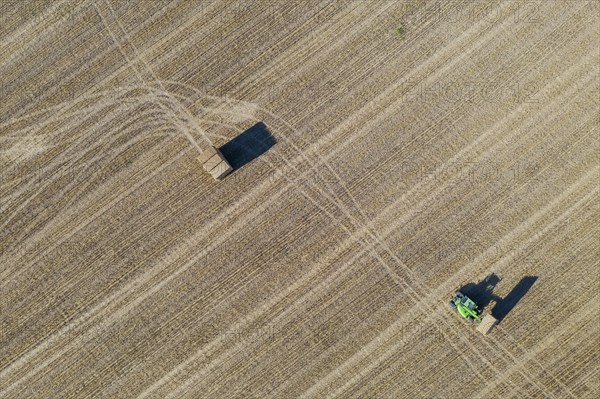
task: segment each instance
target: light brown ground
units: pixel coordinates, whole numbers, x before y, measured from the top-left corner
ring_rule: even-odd
[[[599,3],[595,1],[517,1],[487,7],[491,2],[307,1],[98,1],[2,2],[0,58],[1,94],[0,146],[1,196],[0,396],[4,398],[251,398],[592,398],[600,396],[598,314],[598,178]],[[453,290],[494,273],[502,279],[493,292],[502,298],[525,276],[537,276],[537,282],[488,337],[477,333],[446,306]],[[198,150],[212,143],[218,147],[258,121],[264,121],[278,141],[267,153],[216,184],[197,162]]]

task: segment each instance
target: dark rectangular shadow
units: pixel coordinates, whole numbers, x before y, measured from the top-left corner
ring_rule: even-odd
[[[526,276],[520,280],[520,281],[505,298],[497,302],[491,312],[494,317],[499,321],[502,321],[531,288],[537,279],[537,276]]]
[[[276,143],[276,139],[271,133],[263,122],[259,122],[254,125],[218,149],[222,154],[234,170],[236,170],[262,155]]]

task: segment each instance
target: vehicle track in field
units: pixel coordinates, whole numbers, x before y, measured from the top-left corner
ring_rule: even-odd
[[[323,139],[315,141],[312,145],[307,145],[312,140],[304,140],[302,135],[298,134],[300,130],[294,128],[295,124],[297,126],[303,119],[316,112],[318,108],[323,106],[330,110],[333,106],[325,104],[326,100],[318,104],[313,105],[306,102],[301,103],[311,106],[306,108],[295,118],[287,119],[288,114],[283,114],[283,116],[278,116],[264,109],[259,109],[260,115],[265,115],[264,120],[271,126],[281,126],[282,131],[289,131],[289,134],[282,136],[284,140],[281,145],[282,148],[276,147],[260,159],[276,169],[281,161],[284,165],[282,169],[288,171],[279,178],[272,181],[262,182],[255,188],[243,194],[242,203],[229,206],[225,212],[205,225],[202,234],[197,233],[189,236],[183,245],[179,245],[172,250],[172,256],[167,256],[161,260],[157,261],[156,267],[145,271],[141,277],[130,281],[124,280],[125,276],[119,281],[128,282],[118,290],[113,291],[111,295],[98,302],[90,302],[94,306],[88,311],[82,313],[81,317],[64,326],[63,333],[68,330],[69,334],[62,336],[60,332],[51,336],[47,337],[35,347],[31,347],[32,350],[26,353],[23,359],[10,365],[8,369],[2,370],[2,374],[6,376],[5,372],[14,377],[20,376],[34,381],[30,377],[34,376],[35,371],[44,371],[44,367],[53,363],[54,360],[63,360],[63,364],[69,367],[77,367],[77,363],[66,358],[76,354],[78,350],[82,350],[85,342],[89,342],[92,338],[98,336],[103,331],[102,326],[116,323],[132,313],[129,312],[142,303],[148,298],[152,298],[152,294],[160,292],[164,294],[170,286],[176,286],[179,284],[177,279],[187,270],[193,265],[196,260],[216,249],[219,244],[224,242],[232,237],[236,229],[230,229],[226,237],[217,239],[212,247],[206,248],[200,255],[194,248],[197,244],[205,242],[208,235],[218,226],[224,224],[229,217],[229,210],[235,215],[242,216],[238,223],[233,226],[241,226],[240,232],[245,232],[249,234],[251,230],[244,228],[244,224],[253,219],[251,215],[247,217],[246,212],[250,209],[255,202],[260,204],[261,196],[271,192],[273,188],[277,187],[277,191],[273,194],[273,199],[269,198],[269,202],[257,212],[252,213],[252,215],[260,215],[267,208],[269,204],[273,203],[291,189],[295,189],[317,209],[321,214],[328,215],[329,219],[340,224],[340,229],[344,231],[349,237],[340,243],[343,248],[350,248],[352,244],[357,243],[360,245],[359,254],[354,257],[355,260],[360,259],[360,257],[374,255],[373,258],[380,264],[390,277],[396,281],[396,283],[411,291],[411,295],[416,304],[420,303],[417,299],[424,296],[433,300],[436,292],[439,292],[439,298],[445,297],[445,294],[440,290],[438,286],[433,290],[419,279],[413,279],[414,270],[404,264],[399,257],[395,257],[395,252],[391,250],[389,245],[384,240],[390,236],[401,224],[401,220],[407,220],[413,213],[400,210],[394,209],[399,203],[405,202],[407,207],[409,206],[407,199],[409,194],[415,193],[419,195],[421,199],[421,204],[426,203],[427,200],[431,200],[435,197],[444,193],[450,183],[441,184],[438,191],[438,187],[432,192],[433,187],[438,184],[431,180],[422,181],[415,184],[407,194],[389,205],[380,210],[375,211],[375,217],[371,218],[358,200],[362,198],[355,197],[352,193],[356,191],[356,185],[346,185],[342,176],[331,163],[335,155],[343,154],[342,149],[337,150],[336,140],[348,131],[353,132],[350,138],[345,138],[342,142],[344,148],[348,148],[353,141],[362,137],[371,128],[377,126],[378,121],[384,120],[387,116],[393,112],[393,108],[399,104],[398,100],[389,102],[388,98],[392,97],[400,85],[398,82],[392,90],[388,92],[388,97],[380,96],[376,97],[379,101],[378,105],[364,105],[360,107],[359,112],[362,116],[353,116],[342,121],[346,128],[336,127],[334,131],[330,131]],[[120,41],[113,35],[114,41],[120,49],[127,62],[119,70],[131,67],[137,74],[144,87],[147,92],[144,96],[140,96],[141,101],[155,101],[162,111],[162,115],[168,117],[170,123],[166,123],[167,126],[173,125],[177,128],[173,130],[175,136],[182,131],[201,130],[198,123],[216,123],[209,120],[205,120],[189,113],[186,103],[186,96],[181,97],[165,88],[164,84],[168,85],[170,84],[177,85],[176,82],[167,83],[157,77],[141,55],[139,54],[146,54],[147,48],[139,52],[121,25],[118,19],[114,19],[119,27],[115,28],[112,22],[113,28],[108,28],[112,35],[111,29],[121,29],[125,41]],[[545,382],[549,379],[545,378],[542,382],[540,373],[525,368],[527,364],[536,363],[536,357],[532,355],[531,360],[525,356],[523,351],[517,355],[506,347],[500,340],[492,337],[490,345],[484,340],[482,343],[488,347],[495,356],[503,359],[503,363],[506,367],[497,367],[489,357],[476,350],[474,355],[468,355],[462,358],[465,362],[470,363],[473,370],[477,370],[477,362],[483,362],[487,366],[486,370],[490,369],[500,374],[505,373],[503,378],[499,378],[494,382],[494,386],[491,390],[502,383],[511,385],[506,392],[514,392],[523,386],[532,383],[537,386],[537,390],[543,392],[545,396],[552,397],[554,392],[560,387],[561,392],[575,396],[570,390],[573,386],[569,387],[556,378],[554,373],[547,374],[551,378],[552,389],[548,388]],[[311,267],[307,277],[295,281],[285,289],[284,293],[278,295],[260,303],[260,307],[250,314],[244,317],[242,321],[248,325],[263,317],[275,307],[288,300],[288,296],[297,295],[301,288],[306,287],[305,293],[297,300],[293,306],[289,306],[279,317],[277,320],[286,320],[304,309],[303,302],[308,299],[315,300],[317,296],[321,295],[327,291],[329,283],[335,278],[344,276],[357,267],[354,260],[341,265],[343,266],[325,279],[321,281],[316,290],[307,288],[312,279],[317,277],[326,269],[324,264],[320,263],[315,267]],[[162,379],[156,380],[154,385],[150,386],[146,391],[148,393],[157,394],[154,388],[164,393],[176,394],[179,391],[168,391],[176,382],[182,382],[193,392],[196,385],[196,380],[200,374],[192,374],[187,376],[184,374],[189,374],[185,367],[192,367],[195,358],[198,354],[193,356],[173,369],[165,370]],[[200,348],[205,352],[220,355],[200,371],[205,374],[210,373],[210,377],[214,378],[214,370],[219,367],[224,367],[223,364],[231,364],[225,359],[231,359],[232,354],[242,349],[247,351],[251,347],[259,348],[259,345],[244,345],[243,348],[241,343],[227,347],[225,343],[213,341],[206,347]],[[469,159],[473,157],[484,157],[494,153],[496,147],[504,146],[507,140],[488,140],[488,137],[482,138],[480,135],[475,141],[468,146],[468,150],[457,152],[449,161],[445,161],[440,167],[444,167],[447,163],[462,157]],[[165,326],[168,327],[172,326],[176,328],[181,319],[190,313],[189,308],[194,310],[200,302],[196,301],[187,305],[182,309],[180,308],[178,313],[174,314]],[[433,306],[433,302],[424,302],[425,306],[429,306],[429,311],[434,310],[430,314],[439,321],[443,322],[445,327],[451,329],[457,325],[456,321],[447,315],[436,313],[438,308]],[[158,204],[153,204],[151,208],[145,213],[149,216],[153,216],[155,212],[175,202],[175,196],[170,195],[168,199]],[[131,188],[126,196],[118,195],[118,201],[111,201],[111,204],[102,207],[106,211],[110,209],[121,200],[136,192],[140,187],[148,187],[144,183],[150,181],[150,177],[141,184]],[[353,384],[361,383],[366,377],[361,374],[355,374],[354,379],[347,381],[347,383],[337,387],[339,393],[347,393],[346,389]],[[335,47],[323,47],[327,51],[320,57],[315,59],[312,64],[305,65],[301,70],[315,69],[318,64],[317,60],[326,60],[333,51]],[[371,358],[376,361],[368,363],[369,369],[377,371],[374,375],[382,381],[381,369],[376,368],[386,360],[381,357],[375,359]],[[439,78],[445,75],[444,70],[440,68],[436,69],[432,59],[439,59],[440,54],[436,54],[436,58],[429,59],[425,65],[431,66],[431,71],[436,71],[436,77]],[[83,224],[79,224],[74,227],[78,230],[83,229],[87,224],[95,222],[99,216],[105,212],[95,212],[93,218],[89,219]],[[174,166],[176,162],[180,163],[183,155],[188,155],[189,147],[173,159],[168,161],[169,166]],[[217,296],[219,306],[225,306],[227,297],[223,296],[222,299],[218,297],[219,292],[215,287],[215,290],[206,294],[212,296]],[[31,371],[23,370],[27,374],[19,373],[18,367],[26,366],[29,361],[36,363],[36,367]],[[273,61],[268,65],[274,71],[278,71],[277,67],[285,69],[285,65],[291,64],[278,65],[283,60],[280,56],[277,61]],[[225,85],[230,85],[233,81],[237,79],[237,74],[241,74],[244,70],[240,70],[235,74],[228,77],[220,84]],[[116,393],[115,388],[120,385],[125,386],[132,380],[123,378],[120,382],[110,387],[112,394]],[[68,109],[73,106],[78,106],[88,100],[82,97],[78,97],[78,102],[66,103],[65,107]],[[335,251],[328,250],[324,255],[334,259],[344,251],[336,249]],[[136,55],[132,58],[126,56],[121,48],[133,47]],[[333,182],[329,180],[318,172],[313,179],[312,175],[321,168],[327,173],[334,177]],[[241,272],[234,275],[229,275],[227,280],[224,280],[223,284],[228,282],[233,283],[241,276]],[[365,181],[368,177],[373,175],[374,171],[369,171],[367,175],[361,173],[359,176],[358,184]],[[463,275],[454,276],[453,281],[463,281],[466,275],[467,265],[462,269]],[[250,367],[250,363],[243,368],[231,368],[230,372],[243,373]],[[489,128],[483,136],[503,130],[498,128],[496,123],[493,128]],[[328,392],[330,385],[319,382],[315,391],[322,387],[324,392]],[[445,336],[445,340],[450,343],[456,340],[452,333],[448,334],[442,331]],[[577,67],[569,68],[568,73],[575,73],[572,71],[580,71],[585,64],[580,62]],[[26,115],[9,120],[7,123],[18,123],[29,116]],[[367,121],[362,128],[355,131],[351,127],[361,121]],[[51,349],[53,344],[57,344],[56,351],[48,353],[49,357],[46,360],[41,357]],[[76,332],[77,339],[73,342],[68,342],[67,337],[72,332]],[[395,156],[401,156],[396,152],[385,160],[391,164],[395,161]],[[571,82],[566,78],[567,72],[562,71],[560,76],[564,81],[563,85]],[[120,361],[122,357],[116,357],[111,367],[115,366],[122,367]],[[376,250],[382,250],[388,254],[385,255],[392,255],[392,259],[387,259],[387,256],[382,257]],[[96,389],[92,391],[95,394],[102,393],[106,393],[106,389],[102,390],[98,384]],[[151,154],[146,154],[145,159],[151,159],[160,151],[156,150]],[[285,59],[289,62],[293,61],[294,52],[290,52]],[[125,148],[127,145],[122,145],[118,148],[112,148],[111,153],[118,153],[120,149]],[[236,125],[230,125],[216,122],[221,126],[225,128],[231,129]],[[500,28],[496,27],[485,34],[489,37]],[[100,13],[110,17],[111,10],[106,11],[104,7]],[[164,271],[158,270],[162,263],[170,265]],[[210,392],[215,393],[224,388],[218,385]],[[383,60],[388,59],[382,53],[378,53],[378,59]],[[161,299],[166,302],[170,300],[168,296],[164,298],[153,298],[152,301]],[[316,164],[311,165],[309,170],[304,170],[307,163],[310,164],[316,161]],[[371,116],[378,116],[377,122],[370,122]],[[456,47],[449,45],[446,49],[448,55],[451,50]],[[520,127],[513,112],[510,116],[515,118],[514,125]],[[143,75],[154,76],[150,83]],[[278,392],[290,385],[284,384],[278,388]],[[349,41],[344,38],[340,37],[339,43],[345,43]],[[365,60],[362,58],[356,61],[357,67]],[[424,74],[429,71],[419,68],[425,76],[432,76],[429,74]],[[63,115],[52,117],[56,120],[63,116],[67,120],[68,116]],[[568,19],[571,14],[564,13],[563,20]],[[61,392],[73,392],[71,386]],[[188,204],[192,203],[193,198],[190,197],[185,200]],[[291,237],[295,237],[299,230],[294,229]],[[405,271],[400,273],[394,268],[398,266]],[[482,46],[487,42],[480,40],[476,44]],[[73,113],[71,117],[81,114],[85,114],[80,109],[77,114]],[[301,370],[299,374],[303,379],[305,374],[305,370]],[[549,113],[557,108],[546,108],[545,111]],[[160,350],[164,353],[169,348],[161,346]],[[580,81],[589,84],[591,79],[582,80],[580,76]],[[380,234],[379,231],[389,229],[387,234]],[[320,159],[319,154],[323,152],[328,155]],[[461,353],[460,349],[455,347],[452,352]],[[414,287],[414,281],[422,285],[422,287]],[[482,150],[478,147],[483,145],[485,149],[483,153],[478,152]],[[78,126],[72,121],[68,123],[72,127]],[[142,140],[142,136],[136,136],[133,140]],[[338,219],[338,215],[340,211],[343,215],[343,219]],[[267,228],[267,223],[262,223],[259,227]],[[590,54],[584,61],[592,59],[593,54]],[[77,155],[74,146],[72,151],[73,157]],[[18,382],[22,382],[11,377],[9,381]],[[203,110],[208,114],[214,112],[209,109]],[[365,23],[361,27],[368,29],[369,25]],[[203,101],[201,92],[197,101]],[[335,151],[326,151],[328,145]],[[393,216],[401,214],[400,221]],[[390,227],[389,220],[394,220],[391,230]],[[585,381],[589,377],[582,376],[580,380]],[[64,233],[70,234],[72,230],[63,230]],[[172,271],[175,271],[174,278],[168,273]],[[163,173],[169,169],[165,166],[161,171]],[[583,37],[580,31],[577,34],[577,38]],[[45,373],[41,376],[48,378],[50,374]],[[485,269],[479,268],[476,270],[482,273]],[[383,350],[383,346],[379,346],[375,351],[379,350]],[[426,80],[430,82],[435,82],[435,78]],[[158,89],[152,89],[156,85],[162,86]],[[73,277],[82,278],[82,273]],[[348,367],[345,362],[340,364],[345,367]],[[167,60],[171,55],[161,58]],[[197,90],[192,87],[189,88],[193,92]],[[246,264],[251,265],[252,258]],[[41,131],[42,127],[38,127],[37,132]],[[62,193],[70,192],[67,188]],[[85,187],[76,189],[84,191]],[[60,131],[68,132],[69,128]],[[109,315],[108,318],[102,319],[105,315]],[[513,381],[512,377],[520,376]],[[153,44],[149,48],[157,48]],[[299,183],[298,179],[306,179]],[[256,275],[251,276],[258,281]],[[116,310],[115,315],[109,313]],[[81,215],[80,220],[87,216]],[[68,226],[69,223],[64,223],[64,227]],[[294,50],[301,48],[303,46],[298,46]],[[139,70],[134,66],[139,64]],[[547,91],[548,97],[552,91]],[[278,185],[283,182],[283,188]],[[592,193],[590,199],[597,193]],[[16,374],[11,374],[16,368]],[[75,196],[70,200],[76,201]],[[445,65],[441,61],[438,65]],[[589,178],[589,174],[584,180],[587,184],[586,178]],[[36,356],[38,360],[44,360],[35,362]],[[113,137],[112,143],[117,140]],[[28,207],[25,203],[22,208]],[[238,294],[235,291],[231,296]],[[155,177],[159,175],[158,173],[151,177]],[[313,360],[310,364],[312,370]],[[15,388],[18,386],[14,385],[10,388]],[[62,105],[58,110],[63,110]],[[35,111],[38,112],[50,112],[48,111]],[[291,152],[291,157],[286,156]],[[542,367],[538,362],[537,367]],[[499,24],[503,28],[507,26]],[[175,30],[179,33],[179,27]],[[528,108],[518,107],[524,110]],[[27,114],[31,117],[35,114]],[[146,226],[140,224],[140,228]],[[540,238],[536,234],[535,239]],[[484,379],[480,373],[480,379]],[[476,31],[470,32],[474,35]],[[163,63],[159,61],[158,66]],[[595,173],[598,171],[594,170],[591,172]],[[339,195],[341,189],[343,194]],[[181,376],[176,374],[182,372]],[[242,380],[248,382],[247,378]],[[99,323],[93,324],[96,320]],[[302,25],[297,29],[302,29]],[[75,188],[74,184],[69,184]],[[411,211],[415,211],[414,206]],[[463,339],[463,343],[468,342]],[[473,358],[475,358],[475,363],[473,363]],[[8,126],[3,124],[1,127]],[[170,379],[171,375],[175,378]],[[589,29],[583,32],[589,32]],[[455,58],[449,58],[451,61]],[[523,130],[526,125],[523,124]],[[69,356],[64,356],[65,354],[69,354]],[[464,34],[459,37],[463,38]],[[509,233],[513,234],[514,230]],[[392,340],[393,336],[388,339]],[[459,60],[455,60],[457,64]],[[44,115],[43,113],[36,115]],[[505,122],[504,118],[501,122]],[[298,144],[294,143],[298,140]],[[97,157],[93,159],[101,159]],[[47,224],[44,228],[48,228]],[[377,227],[381,226],[381,230]],[[61,232],[57,230],[57,234]],[[96,298],[100,299],[100,295]],[[506,381],[502,380],[506,377]],[[505,261],[504,266],[507,266]],[[87,324],[88,320],[91,323]],[[75,369],[70,370],[75,372]],[[518,129],[515,133],[517,135]],[[133,232],[136,230],[129,230]],[[135,296],[139,294],[142,296]],[[59,358],[63,356],[63,359]],[[219,137],[224,138],[224,136]]]

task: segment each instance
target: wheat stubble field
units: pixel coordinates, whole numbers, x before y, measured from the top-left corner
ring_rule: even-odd
[[[0,38],[0,210],[0,398],[592,398],[600,396],[598,236],[600,7],[597,1],[289,1],[127,1],[103,0],[1,1]],[[497,275],[493,294],[505,298],[526,275],[537,279],[489,336],[480,335],[446,305],[455,289]],[[221,146],[258,122],[265,123],[277,144],[218,183],[195,160],[207,145]]]

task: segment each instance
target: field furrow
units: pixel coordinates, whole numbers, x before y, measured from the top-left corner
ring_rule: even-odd
[[[522,398],[596,398],[600,393],[598,374],[599,204],[600,4],[585,0],[522,1],[270,0],[245,1],[3,0],[0,11],[0,398],[367,398],[371,399]],[[447,304],[459,288],[500,322],[485,336]],[[235,171],[216,182],[196,159],[209,145],[221,150]]]

